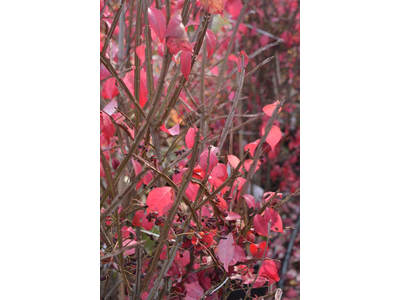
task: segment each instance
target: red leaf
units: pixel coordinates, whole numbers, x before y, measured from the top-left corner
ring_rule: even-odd
[[[188,20],[190,21],[186,24],[185,28],[189,27],[189,26],[193,25],[195,30],[196,30],[196,29],[199,24],[196,22],[192,20]]]
[[[183,267],[184,267],[189,264],[190,260],[190,254],[188,250],[186,250],[181,253],[177,253],[175,259],[175,261]]]
[[[125,240],[124,240],[122,244],[123,244],[123,248],[124,247],[132,246],[138,243],[135,240],[131,239],[127,239]],[[132,249],[125,250],[123,254],[127,256],[129,255],[133,255],[135,252],[135,248],[130,248]]]
[[[153,218],[152,221],[149,222],[147,218],[143,218],[142,221],[142,226],[145,230],[149,230],[148,231],[152,229],[154,225],[154,221],[155,222]]]
[[[167,28],[165,32],[165,38],[170,37],[182,38],[186,38],[187,40],[187,35],[183,24],[182,23],[182,18],[180,13],[176,12],[171,18]]]
[[[200,161],[199,163],[201,167],[202,171],[201,175],[203,176],[206,174],[210,174],[213,169],[217,164],[218,162],[218,158],[220,153],[220,149],[217,147],[211,146],[210,150],[206,147],[200,156]]]
[[[220,260],[223,264],[226,271],[228,272],[229,266],[231,266],[235,264],[239,261],[244,261],[247,259],[244,250],[240,246],[236,244],[233,236],[231,232],[227,237],[227,239],[221,239],[218,246],[218,256]]]
[[[207,29],[206,34],[207,48],[208,58],[210,58],[214,52],[216,45],[217,41],[215,36],[212,30]]]
[[[283,227],[281,218],[278,212],[271,208],[269,208],[269,211],[272,222],[271,223],[271,229],[272,231],[279,232],[283,233]]]
[[[191,70],[191,59],[192,55],[191,51],[182,51],[180,58],[180,64],[182,73],[186,79],[188,81],[189,81],[189,77]]]
[[[256,215],[253,223],[255,231],[260,235],[264,236],[268,236],[268,223],[266,219],[262,216],[260,215]]]
[[[251,244],[250,247],[250,251],[254,258],[262,258],[265,248],[267,245],[266,241],[263,242],[259,244]],[[268,246],[266,252],[267,255],[268,250]]]
[[[235,242],[232,233],[230,233],[227,237],[227,239],[221,239],[218,246],[218,256],[220,260],[223,264],[226,271],[228,272],[229,267],[234,257],[235,253]]]
[[[119,94],[119,91],[116,85],[115,86],[116,80],[115,78],[110,78],[106,80],[103,86],[102,93],[102,97],[105,99],[111,99],[115,97],[115,96]]]
[[[112,166],[114,170],[116,170],[120,164],[119,160],[115,158],[113,158],[112,161]]]
[[[270,210],[265,210],[264,214],[263,216],[267,223],[271,221],[272,217],[271,218]]]
[[[249,152],[254,158],[254,153],[260,141],[260,139],[257,139],[257,140],[248,144],[244,147],[244,149],[246,152],[249,148]]]
[[[147,101],[148,92],[147,85],[147,78],[146,73],[144,69],[142,69],[140,73],[140,85],[139,102],[141,107],[143,108]]]
[[[208,248],[213,244],[214,240],[212,236],[207,234],[202,237],[201,242],[203,246],[202,248]]]
[[[223,0],[200,0],[200,2],[205,11],[210,13],[211,14],[221,14],[222,17],[224,7],[224,3]]]
[[[171,187],[159,187],[161,188],[156,188],[152,190],[149,194],[147,198],[146,205],[147,203],[148,207],[154,211],[158,211],[159,215],[160,216],[161,216],[167,213],[168,211],[172,206],[174,201],[173,197],[174,193]]]
[[[252,159],[248,159],[246,160],[245,160],[244,164],[244,168],[245,168],[247,172],[249,172],[251,165],[253,162],[253,160]],[[255,170],[255,172],[260,168],[261,164],[260,160],[258,160],[257,163]]]
[[[102,80],[112,75],[110,73],[101,63],[100,68],[100,80]]]
[[[157,9],[153,7],[149,7],[148,10],[148,16],[149,24],[151,28],[156,34],[162,43],[164,39],[166,28],[166,21],[165,17],[163,13]]]
[[[189,42],[187,36],[185,29],[182,23],[182,19],[180,13],[175,13],[171,18],[165,33],[165,37],[167,38],[167,45],[169,50],[171,54],[175,54],[181,51],[191,51],[192,47]]]
[[[278,282],[280,279],[276,266],[275,262],[271,260],[265,260],[262,264],[260,271],[260,275],[262,275],[266,276],[269,280],[268,286],[274,282]]]
[[[250,253],[254,256],[253,257],[258,254],[258,249],[259,249],[257,244],[251,244],[249,248],[250,249]]]
[[[173,136],[175,136],[179,134],[180,132],[180,128],[179,124],[177,124],[175,125],[169,129],[169,133]]]
[[[144,175],[143,179],[143,183],[146,185],[148,185],[153,178],[153,176],[150,170]]]
[[[118,109],[118,104],[116,100],[114,99],[113,99],[103,108],[103,112],[104,112],[109,115],[111,116],[116,110],[117,107]]]
[[[194,202],[195,200],[200,186],[199,185],[195,183],[189,182],[188,186],[185,192],[185,194],[189,200],[193,201]]]
[[[140,73],[140,83],[139,102],[142,108],[145,104],[147,102],[147,98],[148,92],[146,84],[147,83],[146,74],[144,70],[143,68]],[[124,82],[127,86],[129,90],[133,95],[135,94],[134,89],[134,70],[130,71],[132,72],[127,73],[123,79]]]
[[[247,260],[247,258],[243,248],[240,246],[236,244],[235,245],[235,254],[233,260],[231,261],[231,265],[235,265],[238,261],[242,261],[242,262]]]
[[[230,56],[229,54],[228,60],[232,61],[236,63],[238,63],[238,57],[234,56],[236,55],[231,54]]]
[[[237,187],[239,193],[246,181],[246,179],[241,177],[239,177],[235,180],[234,184],[234,188],[231,190],[231,194],[233,192],[237,185]]]
[[[223,182],[224,181],[218,178],[212,177],[212,174],[208,179],[209,183],[213,185],[215,189],[216,188],[219,188],[220,186]],[[225,186],[221,191],[220,193],[223,195],[226,191],[228,187]]]
[[[264,106],[262,110],[263,110],[263,111],[267,116],[271,117],[273,112],[277,105],[278,105],[279,101],[277,101],[273,103],[268,105]],[[281,107],[278,112],[279,113],[282,109]]]
[[[187,292],[187,294],[185,298],[187,300],[198,300],[202,298],[204,294],[204,290],[203,289],[197,281],[195,281],[193,282],[185,285]]]
[[[244,196],[243,194],[243,197],[245,200],[249,208],[255,208],[255,200],[253,196],[249,194],[245,194]]]
[[[136,176],[142,171],[142,167],[139,163],[139,162],[133,159],[131,161],[133,165],[134,171]],[[143,181],[144,180],[140,180],[137,185],[136,188],[139,189]]]
[[[188,250],[186,250],[181,253],[183,254],[177,253],[177,254],[175,258],[175,261],[179,264],[184,267],[185,266],[189,264],[190,260],[190,254]]]
[[[182,176],[187,169],[188,168],[181,168],[180,170],[179,168],[179,173],[175,173],[172,175],[172,179],[174,183],[179,184],[180,184],[182,180]]]
[[[281,139],[282,137],[282,133],[279,127],[275,125],[272,125],[271,129],[267,137],[266,141],[271,147],[272,151],[276,150],[275,149],[275,147]],[[262,131],[262,136],[265,132],[265,128],[263,128]]]
[[[237,165],[240,163],[240,159],[238,158],[234,155],[228,155],[228,161],[231,166],[236,169]]]
[[[228,216],[225,219],[229,221],[233,221],[239,219],[241,219],[241,216],[238,214],[234,212],[228,212]]]
[[[243,5],[241,0],[228,0],[225,5],[225,10],[228,11],[229,15],[230,13],[232,17],[232,19],[237,19],[240,14],[240,12],[242,9]]]
[[[217,163],[217,164],[213,169],[211,173],[211,175],[213,178],[217,178],[223,181],[228,177],[227,170],[227,166],[221,163]]]
[[[167,40],[167,46],[171,54],[176,54],[180,51],[191,51],[192,49],[192,47],[188,41],[187,38],[182,38],[168,37]]]
[[[114,136],[115,131],[115,127],[110,118],[107,114],[103,113],[101,113],[101,130],[104,137],[107,141],[109,143],[111,138]]]
[[[134,171],[136,176],[140,174],[139,173],[142,171],[142,167],[138,161],[134,159],[131,159],[131,162],[133,166]]]
[[[141,45],[137,47],[136,48],[136,53],[138,56],[140,60],[140,61],[144,61],[145,59],[145,50],[146,46],[145,45]]]
[[[163,245],[163,248],[160,254],[160,260],[163,260],[167,258],[167,246],[165,245]]]
[[[197,127],[191,127],[186,134],[185,138],[185,142],[188,148],[193,148],[197,131],[198,131]]]
[[[269,200],[270,202],[270,200],[275,194],[274,192],[272,192],[268,191],[270,192],[266,192],[263,194],[263,198],[266,198],[262,200],[266,202],[267,204]],[[276,193],[276,197],[278,198],[275,198],[275,201],[279,201],[279,199],[282,200],[282,193]]]
[[[218,195],[217,196],[217,197],[219,201],[218,206],[222,211],[223,209],[223,211],[228,209],[227,203],[226,203],[225,199]]]
[[[144,215],[144,211],[142,210],[138,210],[140,211],[135,212],[135,214],[132,220],[132,226],[136,226],[138,227],[142,226],[142,219]]]
[[[122,239],[125,239],[130,238],[130,237],[131,232],[136,239],[136,235],[134,229],[131,227],[123,226],[121,229]],[[118,233],[116,233],[115,236],[115,238],[118,238]]]
[[[175,136],[179,134],[180,130],[179,124],[177,124],[169,129],[166,128],[164,124],[160,127],[160,130],[165,132],[172,136]]]
[[[255,282],[254,283],[253,288],[256,288],[264,286],[265,282],[266,284],[267,279],[266,277],[260,276],[258,277],[257,277]],[[255,274],[252,278],[252,280],[248,283],[251,284],[252,284],[254,280],[255,276]]]

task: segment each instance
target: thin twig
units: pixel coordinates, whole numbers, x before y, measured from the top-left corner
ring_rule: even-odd
[[[104,298],[105,300],[111,297],[111,296],[114,292],[119,286],[123,281],[122,280],[118,280],[116,284],[111,288]]]
[[[249,289],[247,290],[246,295],[244,299],[245,300],[248,298],[259,275],[262,265],[262,264],[264,261],[265,256],[268,248],[269,237],[270,233],[271,224],[269,221],[268,225],[267,236],[266,246],[265,246],[261,261],[261,264],[258,269],[257,272],[256,276],[255,276],[253,281]]]
[[[213,294],[215,292],[223,286],[229,279],[229,277],[227,277],[223,282],[223,283],[216,288],[212,291],[211,291],[209,295]]]
[[[236,109],[243,85],[244,81],[245,74],[244,65],[244,55],[240,55],[241,59],[242,71],[240,75],[238,87],[238,91],[235,93],[235,97],[233,101],[232,107],[225,124],[221,137],[219,144],[221,151],[225,141],[225,140],[228,134],[228,132],[232,124],[232,123]]]
[[[296,223],[295,228],[292,233],[287,249],[284,260],[282,265],[281,274],[281,279],[278,284],[278,287],[283,289],[285,285],[285,276],[288,268],[289,262],[294,244],[296,238],[300,228],[300,214],[299,212],[298,217]]]
[[[264,142],[265,142],[269,134],[272,127],[273,123],[277,117],[280,109],[283,105],[286,99],[282,99],[275,108],[272,114],[265,127],[265,131],[263,135],[260,140],[260,142],[257,147],[253,158],[253,161],[247,174],[245,183],[244,184],[239,194],[238,199],[238,203],[236,207],[235,212],[237,212],[242,208],[243,198],[242,196],[243,192],[247,192],[249,186],[251,182],[252,177],[255,172],[258,162],[262,152]]]
[[[106,38],[102,49],[101,54],[105,55],[106,52],[110,41],[115,29],[117,24],[119,20],[119,17],[123,9],[123,5],[125,1],[126,0],[122,0],[120,4],[120,6],[117,12],[114,17],[113,22],[108,33]]]
[[[132,95],[125,83],[121,80],[113,66],[111,64],[109,60],[101,53],[100,52],[100,57],[103,64],[115,79],[128,97],[129,101],[130,99],[134,105],[138,110],[142,116],[146,117],[145,113],[142,109],[139,103],[136,98]]]
[[[167,219],[166,219],[159,238],[159,243],[154,256],[157,259],[153,259],[147,271],[141,287],[141,293],[146,290],[155,271],[158,263],[158,257],[160,256],[163,247],[162,246],[167,239],[170,228],[173,221],[183,195],[189,183],[188,179],[192,177],[193,170],[195,166],[197,159],[198,148],[200,135],[199,130],[195,138],[194,151],[190,161],[188,170],[186,172],[181,184],[180,188],[173,205],[169,212]],[[153,287],[150,292],[147,299],[153,299],[155,292],[157,291],[162,278],[163,277],[162,272],[166,272],[165,268],[168,263],[166,261],[158,278],[155,282]],[[190,218],[186,219],[190,221]]]

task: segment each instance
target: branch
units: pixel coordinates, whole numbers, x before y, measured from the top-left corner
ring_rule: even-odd
[[[300,189],[298,189],[293,193],[291,194],[281,201],[274,206],[273,209],[277,210],[278,209],[284,204],[287,202],[293,197],[299,194],[300,193]]]
[[[282,268],[281,279],[279,283],[278,282],[278,287],[283,289],[284,287],[285,279],[285,275],[287,271],[291,255],[295,240],[300,228],[300,214],[299,212],[298,217],[294,230],[292,233],[288,246],[283,263]]]
[[[229,277],[227,277],[223,282],[223,283],[216,288],[212,291],[211,291],[209,295],[213,294],[215,292],[223,286],[229,279]]]
[[[238,90],[235,94],[231,110],[226,121],[221,137],[219,145],[219,148],[222,150],[225,140],[228,134],[228,132],[232,124],[232,123],[240,95],[241,93],[244,81],[245,74],[244,65],[244,55],[241,55],[241,61],[242,71],[240,74],[239,82],[238,86]]]
[[[234,42],[235,38],[231,38],[231,39],[228,45],[225,56],[219,71],[219,76],[217,82],[217,86],[218,90],[221,86],[221,83],[228,59],[231,50]],[[238,30],[240,24],[247,8],[249,1],[250,0],[246,0],[243,6],[239,15],[233,31],[232,33],[232,37],[235,37]]]
[[[122,0],[119,8],[116,14],[115,15],[114,19],[109,31],[102,49],[101,54],[105,55],[106,52],[110,41],[111,39],[117,24],[119,20],[120,15],[122,11],[125,0]],[[107,3],[105,3],[104,7],[105,7]]]
[[[111,64],[109,60],[101,53],[100,52],[100,56],[101,62],[107,69],[111,74],[117,81],[120,86],[124,91],[128,98],[134,105],[138,110],[142,116],[146,117],[146,114],[145,114],[136,98],[132,95],[125,83],[121,80],[113,66]]]
[[[139,247],[140,246],[145,243],[142,241],[133,245],[130,245],[116,251],[109,254],[105,255],[100,258],[100,261],[105,260],[118,255],[126,251],[127,250]]]
[[[241,208],[243,200],[242,194],[247,191],[251,181],[251,178],[255,172],[256,167],[259,159],[261,155],[264,142],[265,142],[272,127],[273,123],[277,117],[280,109],[283,105],[285,101],[283,98],[275,108],[271,116],[266,125],[264,135],[261,137],[260,142],[257,147],[254,155],[252,164],[251,165],[248,174],[247,172],[246,180],[240,192],[238,200],[238,203],[236,207],[235,212],[238,212]]]
[[[245,300],[248,298],[258,277],[262,266],[260,265],[257,271],[257,273],[249,289],[247,290],[246,295],[244,300]],[[268,224],[267,239],[265,248],[262,256],[261,263],[262,264],[264,260],[268,247],[269,238],[270,232],[271,223],[269,222]]]
[[[190,181],[189,178],[193,177],[192,176],[194,167],[197,160],[198,149],[200,136],[200,131],[198,131],[195,140],[194,150],[190,162],[189,167],[182,181],[178,194],[165,222],[160,235],[158,245],[152,261],[149,267],[143,282],[140,293],[143,293],[148,287],[155,271],[159,261],[159,257],[162,251],[163,245],[168,237],[168,233],[170,229],[181,200],[184,193]],[[164,265],[162,270],[151,291],[148,296],[148,299],[152,299],[152,298],[157,290],[163,276],[162,272],[166,272],[165,268],[166,268],[167,261]],[[189,221],[190,217],[186,220]]]

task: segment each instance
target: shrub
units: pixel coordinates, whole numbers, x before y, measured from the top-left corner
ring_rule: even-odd
[[[225,299],[234,296],[237,291],[243,291],[243,299],[268,295],[280,299],[283,289],[287,293],[286,300],[299,295],[298,271],[299,183],[299,1],[228,0],[225,4],[222,0],[178,1],[110,1],[101,1],[101,70],[100,153],[101,213],[100,222],[101,298],[158,299]],[[290,280],[290,288],[284,284],[286,278]]]

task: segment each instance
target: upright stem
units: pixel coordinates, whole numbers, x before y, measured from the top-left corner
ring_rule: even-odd
[[[207,42],[208,41],[204,40],[202,56],[201,70],[200,87],[200,97],[201,109],[200,111],[201,115],[201,119],[200,128],[202,136],[205,136],[208,131],[208,127],[206,121],[206,107],[204,106],[205,82],[205,69],[206,61],[207,47],[206,49]],[[204,151],[203,150],[203,147],[201,147],[200,152]]]
[[[141,292],[145,291],[149,285],[150,281],[154,274],[157,265],[159,261],[158,259],[161,253],[164,244],[168,237],[168,233],[172,224],[174,218],[178,209],[180,202],[184,194],[192,176],[193,171],[197,158],[200,134],[199,130],[195,139],[195,143],[193,149],[192,157],[191,157],[188,170],[186,172],[181,184],[180,188],[173,205],[169,212],[158,241],[159,241],[159,245],[156,249],[153,259],[147,272],[142,284]],[[153,299],[155,293],[158,289],[160,283],[163,276],[167,270],[166,268],[168,263],[168,260],[164,265],[160,274],[155,282],[153,287],[150,292],[147,299],[149,300]]]
[[[158,127],[162,125],[177,101],[184,84],[186,83],[186,78],[182,75],[178,85],[175,89],[175,90],[170,100],[166,109],[162,112],[161,117],[158,121],[157,123]],[[210,17],[210,13],[206,13],[204,17],[204,20],[202,24],[201,31],[198,37],[194,50],[194,52],[191,63],[191,67],[193,70],[193,67],[197,59],[198,54],[203,43],[207,28]]]
[[[248,189],[251,182],[251,179],[255,172],[256,167],[262,151],[263,145],[266,140],[269,133],[272,127],[273,123],[277,117],[280,109],[283,105],[285,101],[283,98],[278,104],[275,108],[271,116],[266,125],[264,134],[263,135],[260,140],[260,142],[257,147],[253,158],[253,161],[247,174],[245,183],[243,185],[238,197],[238,201],[237,205],[235,209],[235,212],[239,212],[242,207],[243,199],[242,194],[247,192]]]
[[[281,279],[278,284],[278,287],[283,289],[285,285],[284,286],[286,277],[285,279],[286,274],[289,264],[289,262],[294,244],[296,238],[300,228],[300,212],[298,215],[298,219],[297,219],[294,231],[292,233],[288,246],[285,256],[283,264],[282,263]]]
[[[245,2],[240,13],[238,18],[231,36],[233,38],[231,38],[223,60],[222,64],[220,68],[216,86],[218,91],[221,87],[221,85],[225,70],[230,52],[232,48],[233,44],[236,35],[240,24],[247,8],[249,1],[250,0],[245,0]],[[211,105],[212,105],[213,100],[211,100]],[[211,109],[211,107],[210,106],[210,111]]]
[[[137,0],[136,19],[136,29],[135,50],[135,63],[134,84],[134,88],[135,98],[138,99],[140,104],[140,59],[136,52],[137,47],[140,46],[141,42],[142,26],[141,22],[142,16],[142,1],[145,1],[143,0]],[[137,114],[137,110],[135,107],[135,125],[138,129],[140,122],[140,117],[138,113]]]
[[[121,71],[124,65],[125,57],[124,47],[125,29],[125,13],[121,13],[119,19],[119,24],[118,43],[118,70]],[[125,12],[125,1],[122,5],[122,12]]]
[[[153,94],[154,90],[153,73],[152,62],[152,54],[153,50],[152,47],[152,43],[149,25],[148,16],[148,12],[147,7],[146,0],[141,0],[143,4],[144,26],[145,43],[146,47],[145,55],[146,63],[147,86],[148,92],[148,99],[152,99]]]
[[[129,0],[129,15],[127,31],[126,40],[126,46],[125,55],[127,58],[130,54],[131,44],[131,34],[132,28],[133,16],[134,0]]]
[[[240,58],[241,59],[240,64],[242,65],[242,69],[240,75],[238,91],[235,93],[235,97],[233,101],[232,107],[225,124],[221,137],[220,141],[218,145],[222,151],[222,149],[223,145],[231,127],[235,112],[240,96],[243,85],[245,75],[244,64],[244,55],[241,55]]]

